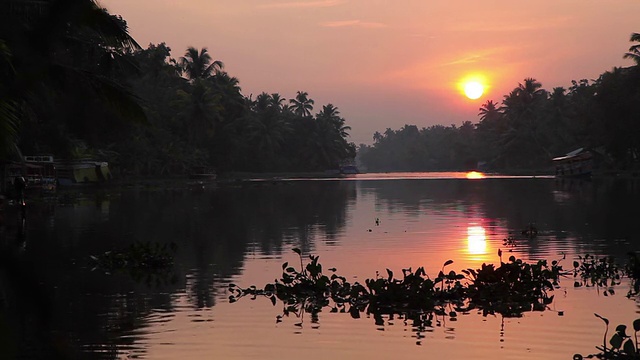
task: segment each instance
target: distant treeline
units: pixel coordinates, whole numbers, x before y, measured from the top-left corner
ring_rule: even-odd
[[[312,171],[333,169],[355,157],[355,144],[347,141],[349,128],[335,105],[327,104],[314,114],[314,102],[305,91],[300,91],[290,100],[276,93],[248,96],[242,95],[239,80],[225,72],[223,62],[212,59],[206,48],[189,48],[179,59],[171,58],[171,51],[164,43],[141,48],[128,33],[126,21],[109,13],[92,0],[50,0],[36,1],[10,0],[0,3],[0,160],[15,158],[18,149],[24,154],[51,154],[59,158],[93,157],[109,161],[115,169],[135,175],[164,175],[188,173],[194,169],[208,168],[218,171]]]
[[[623,57],[633,59],[637,65],[626,68],[615,68],[602,74],[595,80],[573,81],[568,89],[557,87],[549,91],[543,89],[541,84],[532,78],[528,78],[504,97],[501,104],[490,99],[479,108],[480,121],[476,124],[466,120],[460,127],[455,125],[447,126],[437,125],[420,129],[414,125],[406,125],[398,130],[386,129],[383,134],[376,132],[373,136],[374,144],[370,146],[361,144],[358,149],[358,161],[369,171],[471,170],[482,164],[489,170],[543,170],[550,167],[552,158],[582,147],[592,149],[597,153],[600,166],[618,169],[638,169],[640,159],[640,45],[633,45]],[[633,33],[631,41],[640,42],[640,34]]]

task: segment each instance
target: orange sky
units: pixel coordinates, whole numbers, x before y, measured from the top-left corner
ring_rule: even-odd
[[[226,71],[239,79],[244,95],[276,92],[287,98],[293,98],[298,90],[306,91],[315,102],[314,114],[328,103],[335,104],[352,128],[351,141],[371,144],[373,132],[413,124],[424,127],[436,124],[458,125],[467,120],[477,122],[478,107],[487,100],[498,101],[527,77],[536,78],[548,91],[557,86],[570,87],[571,80],[592,79],[615,66],[629,66],[633,62],[621,58],[631,44],[628,40],[631,32],[639,32],[640,0],[541,0],[537,1],[471,0],[403,0],[399,1],[357,0],[101,0],[100,4],[127,21],[132,35],[143,46],[165,42],[172,50],[172,57],[180,58],[188,46],[207,47],[213,58],[224,62]],[[458,80],[472,73],[484,74],[490,87],[480,99],[472,101],[463,97],[457,87]]]

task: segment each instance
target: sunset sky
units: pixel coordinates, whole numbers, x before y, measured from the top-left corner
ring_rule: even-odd
[[[143,47],[164,42],[171,48],[173,59],[182,56],[188,46],[207,47],[214,59],[223,61],[229,74],[238,78],[244,95],[276,92],[288,99],[293,98],[298,90],[306,91],[315,102],[314,114],[329,102],[335,105],[352,128],[351,142],[371,144],[373,132],[410,124],[425,127],[437,124],[458,125],[467,120],[477,123],[479,106],[488,100],[498,101],[527,77],[535,77],[548,91],[557,86],[570,87],[571,80],[592,79],[615,66],[630,66],[632,61],[621,58],[630,46],[629,37],[632,32],[640,32],[640,0],[540,0],[536,1],[470,0],[405,0],[395,1],[369,0],[101,0],[100,4],[127,21],[132,35]],[[477,101],[466,98],[459,86],[460,80],[473,75],[484,78],[485,92]]]

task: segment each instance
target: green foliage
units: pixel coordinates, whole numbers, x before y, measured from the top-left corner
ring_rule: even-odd
[[[221,61],[212,59],[206,48],[198,49],[190,47],[179,60],[171,59],[171,50],[164,43],[143,49],[128,35],[126,22],[120,17],[111,15],[91,0],[67,1],[54,0],[31,5],[13,1],[0,7],[0,152],[6,154],[16,143],[24,153],[51,153],[57,158],[77,157],[77,144],[83,144],[83,153],[109,161],[115,171],[135,175],[184,175],[196,168],[210,168],[222,172],[228,171],[273,172],[322,171],[333,169],[355,157],[355,145],[347,141],[349,128],[335,106],[328,104],[316,115],[312,115],[314,100],[301,90],[289,101],[278,94],[266,95],[266,106],[261,106],[242,94],[238,79],[227,74]]]
[[[300,249],[293,249],[300,257],[300,271],[284,262],[282,276],[273,283],[260,288],[253,286],[244,289],[234,284],[229,285],[229,301],[234,302],[245,296],[263,296],[269,298],[275,306],[277,298],[283,302],[283,315],[295,314],[300,318],[305,311],[316,317],[323,308],[330,307],[332,312],[345,312],[357,319],[363,311],[380,322],[383,315],[394,316],[405,316],[419,326],[427,326],[435,316],[447,316],[453,319],[459,312],[466,313],[475,308],[485,315],[498,313],[508,317],[519,316],[524,312],[544,309],[554,298],[547,293],[553,290],[562,272],[562,267],[555,261],[550,267],[545,260],[530,265],[511,256],[508,263],[503,263],[497,268],[492,265],[483,265],[481,269],[468,269],[461,272],[445,271],[445,267],[452,264],[452,259],[445,262],[437,277],[432,280],[421,266],[415,272],[410,268],[402,270],[402,277],[396,278],[391,270],[387,269],[387,276],[364,280],[364,285],[358,282],[350,283],[344,277],[334,273],[330,276],[324,275],[317,256],[309,255],[309,262],[305,266]],[[278,316],[279,322],[283,316]]]
[[[148,284],[155,280],[156,284],[162,281],[167,281],[173,267],[173,255],[177,251],[177,247],[175,243],[165,244],[146,242],[138,242],[131,244],[127,249],[106,251],[105,253],[90,257],[89,266],[91,266],[93,271],[102,271],[108,274],[119,272],[127,273],[136,281],[144,281]]]
[[[508,263],[501,263],[500,267],[496,268],[491,264],[483,264],[481,269],[474,271],[470,268],[465,272],[471,279],[468,296],[472,304],[483,304],[483,313],[498,313],[508,316],[518,316],[526,311],[537,310],[544,310],[553,300],[553,296],[549,296],[548,292],[553,290],[562,274],[562,268],[557,261],[553,261],[550,267],[545,260],[541,260],[534,264],[530,264],[511,256]]]
[[[594,81],[585,80],[573,81],[568,89],[558,87],[549,92],[542,88],[542,84],[529,77],[503,97],[502,104],[489,100],[479,108],[480,121],[476,124],[465,122],[459,127],[452,125],[447,127],[440,125],[419,129],[414,125],[405,125],[397,131],[389,128],[382,133],[373,133],[374,144],[370,146],[362,144],[358,150],[359,159],[369,171],[423,171],[468,170],[476,168],[478,163],[484,163],[483,168],[495,171],[520,169],[543,170],[551,168],[551,159],[581,147],[597,149],[598,155],[596,166],[606,171],[611,167],[619,169],[639,169],[640,165],[637,155],[640,151],[640,124],[636,118],[634,107],[640,100],[640,66],[617,68],[603,73]],[[638,60],[638,44],[629,49],[628,57]],[[630,41],[638,41],[638,35],[634,34]]]

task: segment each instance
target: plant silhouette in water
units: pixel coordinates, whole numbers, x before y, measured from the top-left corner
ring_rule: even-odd
[[[622,270],[615,262],[613,257],[606,257],[598,258],[587,253],[584,257],[578,255],[578,261],[573,261],[574,271],[574,278],[577,278],[573,285],[576,287],[587,286],[606,287],[620,284],[620,282],[622,275]]]
[[[435,279],[430,278],[421,266],[414,272],[411,268],[402,270],[402,278],[395,278],[393,272],[387,268],[387,277],[377,276],[373,279],[366,279],[364,285],[358,282],[350,283],[342,276],[335,274],[336,269],[328,269],[334,273],[330,276],[324,275],[317,256],[310,255],[305,267],[300,249],[293,249],[300,258],[300,271],[284,262],[282,277],[260,289],[254,286],[244,289],[233,284],[229,284],[230,302],[234,302],[243,297],[250,296],[254,299],[258,296],[268,297],[275,306],[278,299],[284,303],[283,315],[287,316],[292,313],[300,317],[308,311],[315,320],[323,308],[330,307],[332,312],[349,312],[353,318],[359,318],[362,312],[373,316],[377,324],[382,323],[382,315],[400,315],[414,321],[414,326],[430,326],[434,314],[455,318],[459,312],[466,313],[473,309],[480,309],[484,315],[498,313],[508,317],[521,315],[525,311],[544,310],[554,297],[547,294],[552,291],[563,269],[556,260],[549,266],[546,261],[528,264],[511,256],[508,263],[503,263],[498,267],[483,264],[481,269],[467,269],[458,274],[453,270],[446,272],[445,268],[454,262],[448,259]],[[283,316],[278,316],[279,322]]]
[[[584,356],[576,353],[573,358],[575,360],[581,360],[585,358],[612,359],[628,360],[635,359],[640,359],[640,352],[638,349],[638,339],[637,334],[640,329],[640,319],[636,319],[633,323],[634,335],[633,339],[626,334],[627,326],[622,324],[617,326],[608,343],[610,347],[607,346],[607,339],[609,328],[609,320],[597,314],[593,314],[603,321],[606,325],[602,346],[595,346],[601,353]]]
[[[90,266],[92,266],[92,271],[100,270],[108,274],[116,272],[124,272],[130,274],[135,281],[139,282],[144,279],[148,285],[155,279],[156,283],[162,280],[166,281],[173,267],[173,255],[176,251],[177,247],[175,243],[167,244],[144,242],[137,242],[132,244],[128,248],[121,250],[114,250],[108,251],[96,256],[90,256]]]
[[[615,294],[613,287],[621,284],[623,278],[626,277],[630,280],[630,288],[627,294],[627,298],[636,297],[640,292],[640,259],[635,252],[628,252],[628,262],[623,266],[616,263],[613,257],[608,257],[598,258],[592,255],[579,256],[577,261],[573,261],[573,275],[575,279],[574,284],[575,287],[601,287],[608,288],[603,293],[604,296],[613,295]]]

